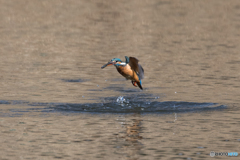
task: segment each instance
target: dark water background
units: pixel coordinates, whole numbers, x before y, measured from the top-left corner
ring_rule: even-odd
[[[236,0],[227,1],[221,0],[184,1],[152,0],[114,1],[42,0],[12,0],[8,1],[0,0],[0,107],[0,144],[0,159],[176,159],[214,159],[209,156],[210,151],[221,152],[239,152],[240,142],[239,116],[240,88],[240,31],[240,2]],[[126,81],[113,67],[108,67],[102,70],[101,66],[113,58],[124,59],[124,55],[138,58],[145,71],[145,78],[143,82],[143,91],[133,86],[130,81]],[[218,159],[231,158],[218,156]]]

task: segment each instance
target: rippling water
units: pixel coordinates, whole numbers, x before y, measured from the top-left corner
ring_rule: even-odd
[[[226,105],[222,105],[215,103],[200,103],[188,102],[166,101],[162,102],[145,100],[143,99],[140,101],[125,97],[121,96],[116,98],[115,97],[107,98],[107,100],[102,100],[105,102],[99,103],[41,103],[37,102],[17,101],[3,101],[5,100],[0,101],[0,104],[19,105],[24,105],[30,107],[26,109],[12,109],[11,112],[27,112],[31,111],[44,112],[53,112],[60,111],[58,112],[82,113],[86,112],[101,113],[139,113],[143,113],[155,114],[153,113],[162,114],[170,113],[191,112],[195,112],[206,111],[226,109],[227,107]],[[40,108],[37,107],[40,106]]]
[[[237,152],[240,144],[239,118],[240,76],[239,72],[240,66],[239,48],[240,38],[239,30],[240,26],[240,5],[237,0],[227,1],[220,0],[184,1],[143,1],[123,1],[83,1],[71,0],[67,2],[62,0],[50,1],[24,0],[20,1],[16,0],[6,1],[0,0],[1,17],[0,22],[0,72],[0,126],[1,130],[0,139],[1,144],[0,159],[176,159],[208,159],[211,151],[220,152]],[[145,79],[143,79],[143,91],[133,86],[130,81],[126,81],[113,67],[108,67],[102,70],[101,66],[114,57],[124,59],[124,55],[138,58],[145,71]],[[218,159],[225,159],[230,157],[217,156]]]

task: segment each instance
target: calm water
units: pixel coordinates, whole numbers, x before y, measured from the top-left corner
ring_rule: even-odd
[[[209,156],[210,152],[240,152],[240,115],[239,107],[240,103],[240,45],[240,4],[238,0],[227,1],[221,0],[184,1],[140,0],[127,1],[123,0],[117,1],[85,1],[71,0],[67,2],[63,0],[42,1],[32,0],[14,0],[8,1],[0,0],[0,60],[0,96],[0,159],[142,159],[216,159]],[[101,66],[113,58],[120,58],[124,60],[124,56],[132,56],[138,58],[145,71],[145,78],[143,82],[143,91],[133,86],[130,81],[126,81],[112,66],[101,70]],[[218,156],[217,159],[226,159],[231,157]],[[238,159],[238,156],[230,159]]]

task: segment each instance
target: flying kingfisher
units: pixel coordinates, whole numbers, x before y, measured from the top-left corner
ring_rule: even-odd
[[[141,81],[144,77],[144,70],[140,64],[138,64],[139,60],[137,58],[133,57],[129,57],[125,56],[126,62],[122,62],[121,59],[117,58],[114,58],[111,60],[106,64],[101,67],[102,69],[106,67],[107,66],[114,65],[119,73],[123,76],[128,80],[131,80],[133,85],[136,87],[138,86],[141,90],[142,88],[143,90]]]

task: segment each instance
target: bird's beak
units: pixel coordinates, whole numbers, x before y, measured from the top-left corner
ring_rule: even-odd
[[[115,63],[111,61],[101,67],[101,69],[105,68],[106,67],[114,64]]]

